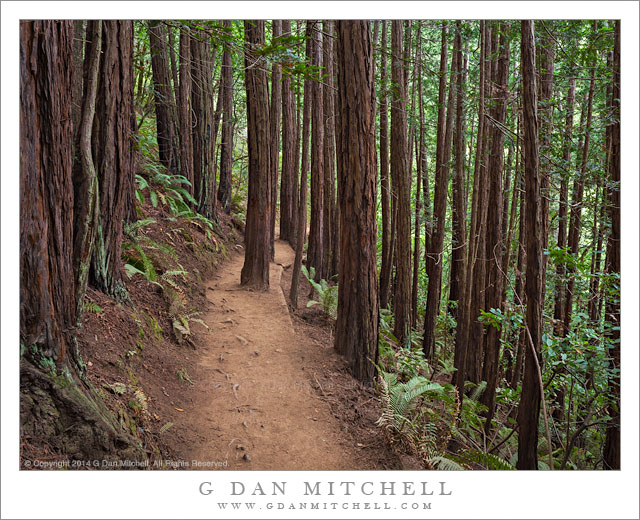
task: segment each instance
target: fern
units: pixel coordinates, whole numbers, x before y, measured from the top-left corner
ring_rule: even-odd
[[[100,313],[104,312],[102,308],[100,306],[93,302],[86,300],[83,306],[85,311],[86,311],[90,313]]]
[[[141,274],[150,282],[162,286],[157,282],[158,276],[154,266],[150,258],[146,254],[140,245],[133,243],[123,244],[123,248],[130,248],[135,250],[138,256],[128,255],[123,252],[123,258],[126,260],[125,267],[126,272],[130,279],[134,274]]]
[[[452,459],[464,464],[477,464],[488,470],[515,470],[515,468],[509,461],[490,453],[486,453],[476,449],[466,449],[453,456]]]
[[[417,399],[429,393],[433,396],[445,397],[444,387],[438,383],[431,382],[422,376],[415,376],[406,383],[397,383],[397,374],[381,371],[381,384],[383,395],[383,401],[385,405],[385,411],[378,421],[378,425],[385,425],[393,430],[400,433],[407,424],[413,425],[410,415],[417,403]]]
[[[477,402],[483,393],[486,388],[487,384],[487,382],[485,381],[481,381],[476,387],[471,394],[469,398],[473,401]]]
[[[138,230],[151,224],[156,222],[156,220],[152,218],[141,219],[136,221],[132,223],[124,223],[123,228],[123,233],[133,238]]]
[[[427,458],[426,461],[433,469],[448,471],[461,471],[467,469],[457,462],[443,455],[436,455]]]
[[[326,280],[322,279],[318,282],[314,281],[315,273],[315,268],[313,267],[307,270],[306,266],[302,266],[302,272],[312,286],[320,301],[311,300],[307,303],[307,307],[310,307],[314,305],[321,305],[325,314],[329,316],[333,319],[336,319],[337,315],[338,285],[330,285]]]

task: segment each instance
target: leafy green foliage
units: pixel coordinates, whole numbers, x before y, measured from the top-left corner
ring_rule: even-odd
[[[319,300],[311,300],[307,303],[307,307],[310,307],[314,305],[321,305],[324,313],[333,319],[336,319],[337,315],[338,289],[338,285],[330,285],[326,280],[322,279],[318,282],[315,282],[314,278],[315,274],[315,268],[311,267],[309,271],[304,264],[301,269],[304,275],[313,288]]]
[[[500,457],[490,453],[487,453],[477,449],[471,448],[459,452],[455,455],[451,455],[451,459],[467,466],[478,465],[483,469],[490,470],[515,470],[515,468],[510,462],[505,460]]]
[[[100,313],[104,312],[102,308],[97,304],[88,300],[85,300],[84,303],[83,307],[86,312],[93,313]]]

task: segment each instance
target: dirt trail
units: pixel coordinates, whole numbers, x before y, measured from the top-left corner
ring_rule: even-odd
[[[183,416],[200,441],[184,447],[184,455],[187,460],[212,461],[227,461],[227,469],[285,470],[290,469],[374,469],[360,453],[326,403],[319,398],[311,385],[315,375],[306,366],[308,359],[319,356],[318,346],[311,353],[309,342],[296,335],[280,283],[283,267],[293,263],[294,253],[287,243],[276,241],[275,263],[271,263],[269,292],[249,291],[239,286],[243,255],[237,255],[219,269],[216,277],[208,283],[207,297],[212,304],[204,319],[213,332],[206,336],[206,345],[199,346],[204,352],[200,363],[194,408]]]

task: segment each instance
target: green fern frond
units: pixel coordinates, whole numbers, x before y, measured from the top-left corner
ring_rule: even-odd
[[[477,402],[483,393],[486,388],[487,384],[487,382],[485,381],[481,381],[476,387],[473,391],[470,396],[470,399]]]
[[[488,470],[515,470],[515,468],[509,461],[490,453],[486,453],[476,449],[467,449],[457,454],[454,458],[460,462],[466,464],[470,464],[474,463],[479,465]]]
[[[91,313],[100,313],[104,312],[102,308],[100,306],[93,302],[86,300],[85,299],[84,306],[84,310]]]
[[[123,232],[127,235],[133,237],[138,230],[151,224],[156,222],[156,220],[152,218],[141,219],[136,221],[132,223],[125,223],[123,227]]]
[[[462,471],[467,469],[457,462],[446,457],[447,456],[437,455],[427,459],[427,463],[435,469],[447,471]]]

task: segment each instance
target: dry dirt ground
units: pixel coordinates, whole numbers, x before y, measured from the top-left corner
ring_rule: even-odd
[[[270,271],[270,288],[267,292],[246,290],[239,285],[243,254],[236,254],[220,268],[207,285],[209,308],[203,317],[212,332],[198,336],[200,357],[194,372],[191,395],[175,418],[174,431],[180,432],[178,444],[170,447],[185,461],[200,461],[202,469],[216,469],[215,463],[224,463],[219,469],[254,470],[305,470],[418,469],[416,463],[390,449],[375,421],[379,413],[375,391],[360,386],[347,372],[343,360],[333,352],[330,325],[318,309],[302,309],[291,316],[284,293],[288,291],[293,252],[286,242],[277,241],[275,258]],[[309,291],[306,281],[301,287],[301,293]],[[306,302],[306,294],[301,299],[301,308]]]

